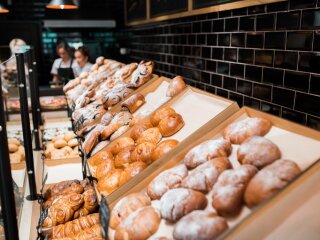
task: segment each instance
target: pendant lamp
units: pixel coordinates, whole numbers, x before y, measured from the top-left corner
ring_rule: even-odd
[[[6,8],[5,8],[0,2],[0,13],[7,13],[10,11]]]
[[[78,6],[74,4],[73,0],[51,0],[49,4],[46,7],[50,9],[62,9],[60,10],[67,9],[77,9],[78,7]]]

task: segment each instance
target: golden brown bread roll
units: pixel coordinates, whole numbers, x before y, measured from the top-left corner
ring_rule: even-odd
[[[234,144],[240,144],[245,140],[250,137],[255,136],[263,136],[270,130],[271,126],[272,126],[270,121],[266,119],[258,118],[248,118],[229,124],[223,133],[223,137],[227,140]]]
[[[185,124],[183,119],[181,115],[176,113],[175,113],[161,120],[158,126],[159,129],[162,135],[166,137],[171,136],[178,132]]]
[[[21,145],[19,140],[15,139],[8,139],[8,144],[13,144],[19,146]]]
[[[160,201],[160,210],[162,218],[171,222],[175,222],[187,214],[195,210],[202,210],[206,208],[207,204],[207,199],[205,195],[200,192],[195,191],[190,189],[180,188],[175,188],[177,189],[172,189],[166,192],[162,197]]]
[[[147,167],[147,164],[146,163],[141,161],[137,161],[132,163],[127,166],[126,167],[124,171],[126,172],[128,176],[128,180],[140,173],[143,169]]]
[[[135,145],[135,143],[133,139],[129,137],[123,137],[118,139],[117,138],[114,142],[114,145],[112,146],[110,150],[111,152],[114,156],[118,154],[122,149],[126,147]]]
[[[132,127],[131,134],[130,132],[130,137],[135,140],[137,140],[145,130],[146,130],[153,127],[153,125],[149,122],[151,121],[145,121],[143,122],[138,124]]]
[[[179,93],[185,88],[186,88],[186,85],[181,76],[177,76],[171,80],[167,90],[166,95],[168,97],[173,97],[175,96]]]
[[[150,121],[153,126],[159,126],[157,125],[161,122],[160,121],[166,118],[171,115],[176,113],[174,109],[170,107],[167,106],[157,110],[150,116]]]
[[[254,176],[258,172],[257,168],[251,165],[243,165],[233,170],[227,170],[221,173],[217,181],[213,187],[212,194],[212,204],[213,208],[217,211],[219,215],[224,216],[234,216],[238,215],[242,208],[243,202],[243,198],[244,192],[249,182]]]
[[[20,163],[22,160],[23,159],[21,153],[20,154],[17,150],[17,152],[11,153],[9,154],[10,162],[11,164]]]
[[[164,141],[163,141],[159,144],[158,145],[154,151],[153,150],[152,157],[152,161],[154,161],[158,159],[170,151],[174,148],[179,144],[179,141],[173,139],[169,139]]]
[[[128,217],[122,222],[120,224],[116,229],[115,236],[115,240],[132,239],[147,239],[151,236],[158,230],[160,223],[161,219],[158,212],[152,207],[148,206],[137,210]]]
[[[110,136],[110,141],[112,141],[124,134],[130,127],[128,126],[130,125],[126,125],[122,126],[115,132]]]
[[[185,165],[189,168],[194,168],[209,160],[219,157],[227,157],[231,154],[232,147],[231,143],[222,139],[218,139],[214,140],[208,140],[196,146],[189,151],[185,156],[184,161]]]
[[[11,153],[17,152],[19,148],[18,145],[14,144],[10,144],[9,142],[8,146],[10,154]]]
[[[281,153],[279,148],[271,141],[266,138],[258,136],[255,136],[248,138],[242,143],[238,149],[237,153],[238,159],[241,164],[249,164],[253,165],[259,169],[260,169],[269,164],[270,164],[276,160],[281,158]]]
[[[180,185],[183,179],[184,178],[188,175],[188,171],[185,165],[181,164],[177,166],[164,171],[161,173],[151,181],[147,188],[147,192],[151,199],[160,199],[164,193],[165,193],[170,189],[180,187]]]
[[[119,169],[114,169],[111,171],[106,175],[101,178],[98,182],[97,187],[100,193],[106,196],[107,196],[122,185],[127,182],[128,178],[128,174],[123,170]]]
[[[74,212],[82,206],[84,199],[83,201],[83,196],[80,194],[75,193],[71,193],[71,194],[64,196],[62,196],[59,200],[59,198],[54,201],[48,211],[48,214],[44,221],[42,225],[42,227],[51,227],[68,222],[69,221],[73,218]]]
[[[67,143],[68,142],[73,139],[75,138],[75,136],[73,132],[68,132],[64,135],[64,139]]]
[[[142,122],[143,117],[141,116],[143,115],[136,115],[138,116],[134,116],[132,120],[130,121],[129,126],[132,127],[137,124]],[[151,127],[153,127],[152,124]]]
[[[133,117],[133,116],[130,112],[126,111],[120,111],[122,112],[117,113],[113,118],[111,122],[112,123],[117,123],[121,125],[122,126],[124,125],[128,125],[132,119]]]
[[[64,140],[64,135],[59,135],[55,137],[52,139],[52,141],[53,143],[58,140]]]
[[[100,131],[94,129],[87,135],[84,142],[83,143],[83,152],[87,155],[89,154],[94,147],[98,142],[100,134]]]
[[[224,171],[224,170],[229,169],[232,167],[230,161],[225,157],[218,157],[220,158],[215,158],[204,163],[200,165],[191,172],[187,177],[182,180],[181,187],[188,188],[206,193],[210,191],[217,180],[219,175]]]
[[[132,153],[131,156],[131,161],[134,162],[138,161],[142,161],[148,164],[150,164],[152,161],[152,157],[151,159],[152,153],[156,147],[156,144],[149,142],[145,142],[136,146],[136,147]]]
[[[137,139],[136,143],[139,144],[145,142],[150,142],[156,144],[161,141],[162,136],[160,132],[159,128],[155,127],[151,128],[150,128],[141,133],[140,137]]]
[[[103,149],[104,148],[111,142],[107,140],[105,140],[100,142],[93,148],[93,150],[91,152],[91,156],[93,156]]]
[[[219,216],[215,212],[202,211],[196,210],[187,215],[180,219],[174,227],[173,231],[173,235],[174,239],[179,240],[200,240],[215,239],[228,228],[227,222],[224,218]]]
[[[117,123],[111,123],[105,127],[101,132],[101,138],[102,140],[106,140],[108,138],[121,127],[121,125]]]
[[[85,229],[89,228],[98,223],[99,223],[99,213],[95,213],[93,214],[81,217],[72,221],[53,227],[48,233],[47,231],[49,239],[53,238],[53,239],[57,238],[61,239],[62,238],[71,238],[75,237],[78,233]]]
[[[59,139],[54,142],[54,147],[58,149],[62,148],[68,145],[68,143],[63,139]]]
[[[108,111],[108,112],[105,113],[102,117],[100,121],[100,125],[101,124],[105,126],[109,125],[110,124],[113,117],[113,113],[112,113]]]
[[[96,166],[108,160],[113,160],[113,157],[112,153],[108,150],[107,149],[103,149],[91,157],[90,158],[88,161],[89,165],[92,166]]]
[[[124,148],[116,155],[114,163],[116,168],[124,168],[124,167],[132,162],[131,159],[131,155],[135,148],[135,146],[133,145],[131,146],[127,146],[129,147]]]
[[[142,94],[138,93],[136,94],[135,94],[130,97],[121,104],[122,109],[129,111],[131,114],[133,113],[141,107],[145,102],[145,98]]]
[[[69,147],[74,147],[78,146],[78,140],[75,138],[72,139],[67,142]]]
[[[281,159],[283,160],[278,160],[271,164],[265,167],[256,174],[251,180],[246,188],[244,197],[246,205],[251,208],[259,204],[270,197],[284,187],[301,173],[299,166],[294,162],[289,160],[285,160]]]
[[[149,197],[142,193],[132,193],[123,198],[119,201],[118,201],[114,207],[111,212],[110,221],[110,227],[114,229],[129,216],[129,215],[137,210],[146,206],[150,206],[151,202]]]
[[[98,179],[99,179],[104,176],[106,175],[114,169],[114,161],[110,159],[108,159],[104,161],[98,165],[97,165],[95,173],[93,173],[94,176]]]

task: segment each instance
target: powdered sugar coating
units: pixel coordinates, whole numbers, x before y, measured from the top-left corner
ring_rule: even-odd
[[[160,199],[163,194],[165,193],[170,189],[174,188],[179,187],[181,182],[183,178],[187,176],[188,172],[186,167],[182,164],[167,170],[161,173],[148,185],[147,192],[151,199]]]
[[[227,141],[223,139],[219,139],[215,140],[209,140],[202,143],[191,149],[186,155],[184,159],[184,161],[185,165],[189,168],[194,168],[207,161],[218,157],[226,157],[230,155],[232,147],[230,142]]]

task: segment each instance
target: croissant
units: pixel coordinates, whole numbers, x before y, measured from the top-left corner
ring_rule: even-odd
[[[102,225],[98,224],[93,225],[93,226],[82,231],[77,234],[76,239],[79,240],[85,240],[92,239],[97,240],[102,239],[102,231],[101,226]]]
[[[67,222],[71,220],[73,216],[75,211],[81,207],[84,201],[83,197],[81,194],[73,193],[68,195],[67,195],[57,199],[53,202],[51,207],[49,209],[48,214],[44,221],[42,225],[42,227],[51,227],[59,225],[57,224],[62,224]]]
[[[59,194],[59,192],[60,192],[71,185],[71,184],[75,182],[76,183],[80,183],[79,180],[67,180],[55,184],[51,186],[43,193],[43,197],[45,200],[50,198],[52,196]]]
[[[84,216],[69,222],[54,227],[48,232],[48,237],[53,239],[57,238],[67,238],[74,237],[83,230],[89,228],[98,223],[99,223],[99,215],[100,214],[97,213],[85,216]]]
[[[76,211],[75,211],[74,215],[74,219],[76,219],[80,217],[85,216],[93,212],[97,209],[98,205],[97,196],[94,189],[92,187],[83,193],[84,201],[84,205]]]

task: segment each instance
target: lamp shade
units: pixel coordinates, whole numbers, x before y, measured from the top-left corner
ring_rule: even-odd
[[[0,3],[0,13],[7,13],[10,11],[2,5]]]
[[[46,7],[50,9],[77,9],[78,7],[78,6],[74,4],[73,0],[51,0],[49,4]]]

